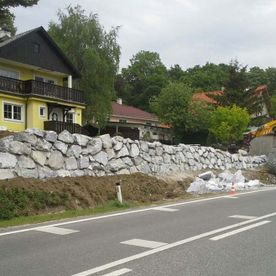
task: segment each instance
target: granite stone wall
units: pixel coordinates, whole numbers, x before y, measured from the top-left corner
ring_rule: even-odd
[[[29,129],[24,132],[7,137],[0,140],[0,179],[12,178],[18,176],[29,178],[39,178],[41,179],[60,176],[62,177],[69,176],[73,177],[86,175],[93,176],[101,176],[119,174],[128,174],[138,172],[154,175],[161,174],[170,174],[181,173],[190,170],[215,169],[246,169],[253,168],[266,163],[266,156],[243,156],[239,154],[232,154],[209,147],[196,146],[180,144],[176,146],[164,145],[158,142],[149,143],[149,142],[126,139],[118,136],[111,138],[108,134],[93,138],[78,134],[70,134],[67,130],[59,134],[52,131],[46,131],[34,129]]]

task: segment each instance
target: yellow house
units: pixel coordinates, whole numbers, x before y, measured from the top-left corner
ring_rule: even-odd
[[[74,67],[44,29],[43,26],[12,37],[10,37],[4,32],[0,30],[0,128],[12,131],[22,131],[28,128],[35,128],[55,131],[60,132],[65,129],[71,132],[81,132],[82,116],[82,111],[85,107],[83,92],[72,88],[72,79],[81,77],[78,70]]]

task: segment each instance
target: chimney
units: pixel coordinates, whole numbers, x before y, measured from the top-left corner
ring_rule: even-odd
[[[118,98],[117,101],[118,104],[122,105],[122,98]]]

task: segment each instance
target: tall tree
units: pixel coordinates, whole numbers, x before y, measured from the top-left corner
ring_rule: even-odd
[[[181,81],[188,84],[196,91],[206,91],[221,90],[224,86],[229,74],[228,65],[222,64],[217,65],[212,63],[207,62],[204,66],[197,65],[191,68],[188,68],[184,73],[181,79]]]
[[[126,84],[127,97],[126,101],[130,104],[144,110],[149,110],[149,102],[152,97],[159,95],[161,89],[167,85],[168,81],[168,75],[167,70],[160,58],[159,54],[155,52],[145,51],[139,51],[130,61],[130,65],[126,68],[122,69],[122,75],[125,80]]]
[[[258,109],[260,104],[258,97],[255,91],[255,87],[252,87],[248,78],[247,71],[247,66],[242,67],[237,61],[231,61],[229,68],[229,77],[225,84],[224,93],[220,95],[212,96],[218,101],[221,106],[230,106],[235,105],[243,108],[247,108],[247,109],[250,114],[256,112],[256,109]]]
[[[74,81],[74,85],[84,91],[85,98],[87,105],[85,117],[87,121],[94,120],[100,128],[105,126],[111,111],[111,103],[114,92],[114,80],[118,69],[120,54],[120,48],[117,42],[117,38],[118,28],[113,28],[107,33],[99,22],[97,14],[93,14],[85,15],[85,11],[79,5],[75,7],[68,6],[66,12],[58,11],[59,23],[50,22],[49,27],[49,33],[81,73],[82,79]]]
[[[179,81],[184,74],[184,72],[180,66],[181,65],[175,64],[173,67],[172,65],[168,71],[168,74],[171,81]]]
[[[0,27],[5,30],[9,31],[13,35],[15,34],[16,30],[16,29],[14,26],[14,14],[10,12],[10,8],[13,8],[19,6],[27,7],[32,6],[38,3],[39,0],[1,0],[0,3]]]
[[[257,66],[253,66],[255,67],[250,68],[247,74],[248,75],[248,79],[251,86],[255,87],[261,85],[263,85],[267,83],[267,78],[265,70],[262,69]]]

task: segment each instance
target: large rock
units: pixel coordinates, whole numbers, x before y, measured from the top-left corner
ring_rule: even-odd
[[[29,155],[31,152],[31,146],[32,145],[21,142],[17,141],[12,141],[9,146],[9,151],[14,154],[16,154],[23,155],[21,154]]]
[[[14,172],[12,170],[8,169],[0,169],[0,180],[9,179],[14,178],[15,176]]]
[[[94,160],[96,161],[104,166],[108,163],[108,156],[106,152],[100,151],[102,152],[100,152],[93,156]]]
[[[58,136],[56,132],[52,131],[47,131],[45,136],[45,140],[49,142],[53,142],[52,143],[56,142]]]
[[[53,169],[54,170],[62,169],[64,165],[64,160],[62,155],[61,152],[57,151],[52,151],[54,152],[51,152],[49,157],[48,162],[49,167]]]
[[[40,151],[49,152],[51,150],[52,146],[52,144],[44,139],[38,139],[38,141],[35,148]]]
[[[72,144],[74,143],[74,138],[73,136],[69,131],[65,130],[61,132],[58,136],[58,140],[59,140],[65,143]]]
[[[64,154],[66,154],[68,147],[68,145],[60,141],[56,141],[54,144],[54,147]]]
[[[56,177],[57,175],[56,171],[54,171],[49,168],[45,166],[45,167],[38,166],[38,178],[42,179],[53,178],[51,177]]]
[[[80,134],[73,134],[73,136],[77,144],[84,147],[86,146],[88,142],[91,138],[90,138],[87,136]]]
[[[37,168],[33,169],[19,168],[18,167],[17,174],[17,175],[22,177],[25,178],[38,178],[38,172]]]
[[[33,169],[36,168],[36,165],[34,161],[30,158],[23,155],[21,156],[20,156],[18,160],[18,164],[19,168],[29,169]]]
[[[124,145],[121,150],[117,153],[117,158],[128,156],[129,156],[129,152],[126,146]]]
[[[0,152],[5,152],[9,150],[9,146],[10,144],[13,140],[13,136],[9,136],[7,137],[6,137],[2,139],[0,139]]]
[[[121,141],[117,141],[119,142],[116,142],[115,146],[112,148],[116,151],[122,150],[120,149],[123,147],[123,143]]]
[[[116,159],[118,160],[112,160],[108,163],[106,167],[108,171],[115,172],[116,172],[125,168],[126,168],[126,164],[120,159]]]
[[[41,166],[44,166],[45,165],[47,156],[45,152],[39,151],[32,151],[31,156],[34,161]]]
[[[43,138],[45,135],[45,131],[40,129],[32,128],[27,128],[29,129],[25,130],[26,133],[33,134],[41,138]]]
[[[79,167],[78,165],[79,169],[83,170],[81,169],[85,169],[89,167],[89,157],[85,157],[87,156],[83,157],[80,157],[78,161],[79,161]]]
[[[93,138],[88,144],[89,150],[89,154],[94,155],[98,153],[102,150],[102,140],[99,138]]]
[[[72,156],[65,159],[65,166],[67,170],[76,170],[78,167],[77,161],[76,161],[75,157]]]
[[[81,146],[77,145],[72,145],[67,151],[66,156],[70,157],[73,156],[77,158],[79,158],[80,154],[81,154],[82,150]]]
[[[0,168],[2,169],[6,169],[13,168],[15,167],[17,163],[17,159],[16,156],[13,155],[9,153],[4,152],[0,152]]]
[[[14,135],[14,141],[16,141],[28,143],[32,145],[33,146],[35,146],[37,142],[38,138],[33,134],[28,133],[24,132],[20,133],[18,133]]]
[[[102,140],[102,144],[104,149],[108,149],[112,148],[112,140],[109,134],[104,134],[106,135],[101,135],[100,138]]]

